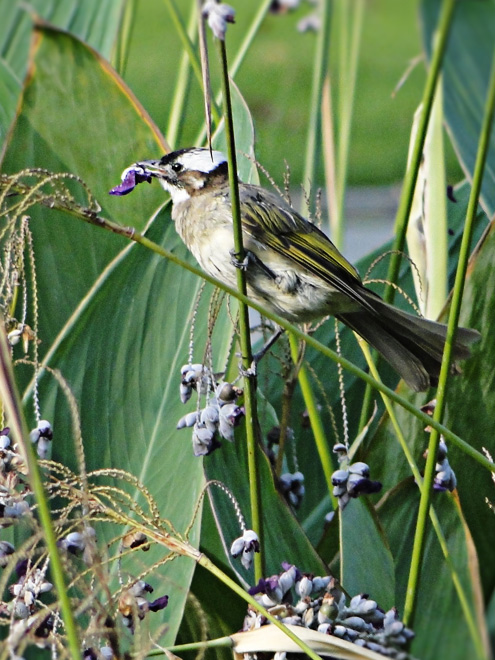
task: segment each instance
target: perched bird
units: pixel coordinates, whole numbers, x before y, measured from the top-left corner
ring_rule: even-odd
[[[364,286],[357,271],[340,253],[326,235],[277,195],[261,187],[239,182],[239,188],[244,247],[247,255],[244,264],[249,297],[291,322],[306,322],[331,314],[356,332],[381,353],[413,390],[422,391],[435,384],[439,374],[446,333],[446,326],[400,310],[386,303],[376,294]],[[236,269],[240,264],[235,261],[231,203],[227,159],[222,153],[202,148],[189,148],[166,154],[159,160],[139,161],[124,171],[121,184],[112,190],[110,194],[125,195],[139,183],[156,178],[171,196],[173,204],[172,215],[177,231],[204,271],[231,286],[236,286]],[[481,336],[474,330],[459,327],[453,353],[454,360],[470,357],[468,346]]]

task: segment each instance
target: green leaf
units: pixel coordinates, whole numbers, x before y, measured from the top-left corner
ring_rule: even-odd
[[[384,532],[374,509],[368,500],[363,498],[350,501],[341,513],[342,519],[342,535],[341,554],[343,558],[344,568],[342,576],[342,585],[351,596],[361,593],[369,593],[372,599],[377,601],[378,605],[386,610],[395,605],[395,582],[393,558]]]
[[[107,62],[78,40],[58,30],[39,27],[37,31],[30,69],[19,112],[3,158],[2,170],[10,174],[29,167],[39,167],[56,172],[69,172],[82,177],[102,206],[102,213],[142,230],[153,212],[163,200],[163,192],[157,187],[142,186],[122,204],[122,200],[108,195],[108,191],[119,181],[122,170],[137,159],[160,155],[166,148],[163,138],[149,117]],[[30,208],[31,223],[38,266],[41,352],[45,352],[107,264],[125,245],[124,240],[105,233],[95,234],[94,229],[63,213],[48,216],[45,208]]]
[[[28,57],[32,33],[33,21],[29,11],[30,7],[41,18],[55,26],[65,30],[80,38],[102,54],[104,58],[109,59],[117,36],[123,9],[125,5],[125,0],[86,0],[82,2],[75,0],[33,0],[27,5],[19,0],[0,3],[0,69],[10,69],[16,86],[11,86],[9,95],[5,96],[0,92],[0,138],[3,138],[14,117],[16,104],[21,92],[21,85],[28,67]]]
[[[112,467],[123,469],[136,476],[149,490],[158,504],[162,517],[169,519],[179,532],[183,532],[191,521],[203,483],[202,461],[194,457],[189,436],[175,427],[184,412],[179,396],[180,366],[187,361],[190,333],[189,326],[200,282],[197,278],[137,245],[132,245],[122,252],[103,273],[63,336],[50,360],[50,367],[59,369],[71,386],[80,408],[87,470]],[[172,642],[181,619],[186,596],[195,566],[191,560],[180,559],[152,571],[147,578],[158,595],[170,594],[170,605],[163,613],[150,615],[155,626],[163,616],[169,627],[164,643]],[[78,469],[66,401],[46,371],[39,385],[43,416],[54,421],[53,457],[74,470]],[[149,230],[149,237],[170,247],[175,245],[177,253],[185,258],[187,252],[178,239],[168,209],[160,214]],[[153,547],[150,552],[129,558],[123,562],[123,571],[135,576],[165,555],[164,548]],[[230,326],[230,320],[217,320],[215,354],[225,359],[224,337]],[[198,324],[195,337],[198,353],[202,354],[207,331],[206,325]],[[210,286],[202,297],[197,318],[205,318],[208,313]],[[98,541],[108,540],[116,532],[104,525],[98,525]],[[195,524],[191,538],[191,544],[199,545],[199,523]],[[138,492],[131,488],[131,495],[141,501]]]
[[[495,3],[491,0],[486,1],[456,2],[456,12],[442,71],[444,94],[444,111],[448,129],[462,166],[468,178],[472,178],[490,72],[493,58],[493,49],[495,41]],[[492,131],[480,202],[489,216],[495,212],[495,135]],[[421,13],[423,32],[423,38],[427,55],[430,56],[433,36],[440,6],[440,0],[423,0],[421,4]]]

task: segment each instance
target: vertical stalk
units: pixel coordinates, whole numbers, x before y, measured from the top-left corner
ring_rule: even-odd
[[[422,109],[409,165],[406,172],[395,223],[395,236],[387,276],[388,285],[385,291],[384,300],[389,303],[393,303],[395,292],[393,284],[397,282],[401,261],[401,255],[404,248],[408,222],[411,210],[419,169],[421,163],[425,139],[439,75],[449,36],[457,0],[443,0],[438,26],[434,36],[434,47],[422,101]],[[371,388],[367,386],[364,396],[360,420],[361,429],[370,415],[373,395]]]
[[[229,166],[229,178],[231,198],[235,251],[237,260],[242,261],[246,255],[243,245],[241,217],[233,120],[228,69],[225,41],[219,40],[225,129]],[[258,422],[256,406],[255,378],[249,375],[245,380],[244,403],[246,418],[246,430],[252,528],[261,539],[262,526],[260,490],[259,485],[259,472],[257,464],[257,442]],[[239,316],[240,342],[243,368],[247,371],[251,368],[252,360],[252,354],[248,306],[239,300]],[[254,564],[256,582],[263,576],[263,563],[261,554],[256,553]],[[244,272],[240,267],[237,271],[237,285],[239,292],[245,295],[247,290]]]
[[[133,28],[135,22],[136,6],[136,0],[128,0],[125,4],[119,27],[119,32],[112,58],[112,63],[120,76],[124,76],[128,59],[130,42]]]
[[[444,350],[437,393],[437,401],[433,417],[436,422],[441,422],[445,407],[446,393],[453,347],[458,324],[473,231],[473,225],[476,215],[489,143],[495,109],[495,55],[494,55],[480,138],[473,177],[473,181],[466,215],[466,219],[460,251],[447,330],[447,338]],[[424,551],[427,516],[430,507],[431,493],[439,440],[438,429],[432,429],[428,449],[428,454],[417,522],[405,606],[404,621],[411,625],[414,619],[418,588]]]
[[[56,590],[61,614],[63,619],[70,653],[73,660],[81,660],[81,650],[76,623],[65,580],[64,572],[57,545],[57,542],[48,502],[43,485],[41,475],[21,409],[20,401],[15,384],[5,332],[3,330],[3,318],[0,320],[2,327],[0,334],[0,399],[13,435],[19,446],[28,469],[29,482],[37,504],[39,519],[50,561],[50,570]]]

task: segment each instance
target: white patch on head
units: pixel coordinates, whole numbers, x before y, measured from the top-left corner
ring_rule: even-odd
[[[192,171],[193,170],[205,173],[210,173],[223,163],[228,162],[224,154],[218,151],[213,151],[210,153],[209,149],[192,149],[180,155],[177,161],[181,163],[185,168]]]

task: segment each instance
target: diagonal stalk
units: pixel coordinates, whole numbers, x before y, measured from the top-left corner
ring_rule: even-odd
[[[49,208],[62,210],[75,217],[92,225],[122,236],[137,243],[210,283],[242,302],[296,336],[307,344],[347,370],[353,375],[394,401],[423,423],[437,429],[444,437],[483,467],[495,474],[495,464],[487,459],[485,455],[475,449],[459,436],[419,409],[412,403],[393,390],[377,380],[345,358],[303,331],[298,327],[240,292],[236,289],[205,273],[199,268],[187,262],[165,248],[159,245],[131,227],[122,225],[98,215],[95,211],[51,197],[47,199],[40,198],[36,201]],[[25,193],[27,187],[17,184],[10,187],[13,192]]]
[[[200,268],[189,263],[129,226],[125,226],[98,215],[93,209],[82,207],[73,202],[51,196],[47,198],[39,193],[33,197],[32,201],[53,209],[62,210],[78,219],[121,236],[137,243],[195,275],[216,286],[296,336],[310,346],[360,379],[398,404],[427,426],[434,428],[463,452],[489,471],[495,473],[495,464],[444,425],[417,408],[415,404],[375,379],[350,361],[282,317],[241,293],[235,288],[203,272]],[[31,190],[28,186],[14,182],[9,184],[9,190],[19,194],[26,194]]]
[[[435,44],[422,100],[422,108],[410,163],[406,173],[395,224],[395,237],[387,277],[388,283],[396,283],[398,276],[401,260],[401,254],[404,249],[407,227],[420,165],[422,159],[424,144],[438,80],[443,59],[446,49],[457,0],[444,0],[437,30],[434,37]],[[389,303],[394,302],[395,288],[389,284],[384,295],[385,301]]]
[[[444,350],[437,393],[437,401],[433,417],[434,421],[439,423],[443,419],[453,346],[458,325],[472,238],[473,226],[476,215],[488,150],[495,109],[495,55],[494,55],[484,113],[471,190],[457,268],[447,331],[447,339]],[[439,439],[439,430],[436,426],[431,432],[426,467],[414,542],[405,606],[404,621],[411,625],[414,619],[420,575],[424,551],[427,517],[430,504]]]
[[[247,257],[243,245],[241,216],[234,129],[227,59],[225,44],[224,40],[218,40],[221,64],[222,84],[225,130],[229,168],[229,177],[234,237],[235,253],[236,258],[241,262]],[[245,384],[244,393],[244,404],[246,419],[246,431],[252,528],[261,540],[262,537],[261,497],[260,493],[259,472],[257,462],[257,436],[259,427],[256,404],[256,384],[254,375],[249,375],[244,380]],[[248,307],[245,303],[239,302],[239,330],[243,369],[247,372],[251,368],[253,359],[250,334],[249,311]],[[245,273],[242,268],[237,268],[237,288],[245,297],[247,290]],[[263,558],[261,553],[255,553],[255,582],[263,577]]]

